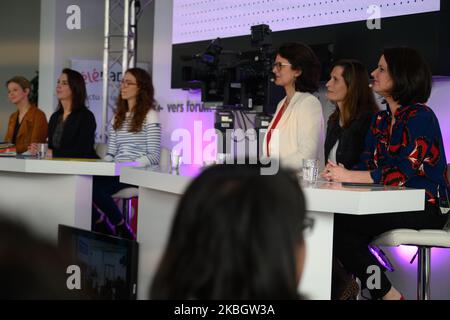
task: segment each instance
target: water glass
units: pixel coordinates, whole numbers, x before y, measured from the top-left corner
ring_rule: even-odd
[[[49,146],[45,143],[38,143],[36,144],[37,148],[37,153],[36,155],[37,159],[45,159],[47,155],[48,147]]]
[[[303,163],[302,170],[303,180],[309,182],[315,182],[317,179],[319,171],[319,163],[318,159],[303,159]]]
[[[171,172],[179,172],[179,169],[181,156],[177,150],[172,150],[171,155]]]

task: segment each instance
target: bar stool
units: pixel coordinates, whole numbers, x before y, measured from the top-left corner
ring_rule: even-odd
[[[124,218],[128,225],[130,224],[132,217],[133,219],[132,201],[133,199],[138,197],[139,193],[139,189],[135,187],[129,187],[123,189],[112,195],[113,200],[114,199],[118,199],[122,200],[122,213]]]
[[[122,200],[122,213],[126,222],[130,224],[132,217],[133,219],[132,200],[138,197],[139,193],[139,189],[135,187],[129,187],[123,189],[112,195],[112,198]],[[170,157],[170,153],[168,149],[164,147],[161,147],[159,166],[160,166],[161,170],[166,170]]]
[[[444,248],[450,248],[450,220],[449,220],[443,230],[421,229],[423,230],[405,229],[396,229],[385,232],[373,240],[372,245],[379,246],[393,246],[408,245],[417,246],[418,250],[417,284],[417,300],[430,300],[430,276],[431,248],[435,247]]]
[[[378,246],[393,246],[408,245],[417,246],[418,250],[417,284],[417,300],[430,300],[430,274],[431,270],[430,266],[431,258],[431,248],[435,247],[444,248],[450,248],[450,213],[446,224],[442,230],[424,229],[420,230],[408,229],[396,229],[388,231],[378,236],[372,241],[371,245]],[[448,177],[450,181],[450,164],[447,165]]]

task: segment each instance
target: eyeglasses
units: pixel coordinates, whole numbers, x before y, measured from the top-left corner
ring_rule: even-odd
[[[291,64],[290,63],[276,62],[274,64],[273,62],[272,68],[275,68],[277,70],[281,70],[283,66],[291,66]]]
[[[120,84],[125,87],[131,86],[133,85],[137,85],[137,83],[133,83],[135,82],[121,80]]]

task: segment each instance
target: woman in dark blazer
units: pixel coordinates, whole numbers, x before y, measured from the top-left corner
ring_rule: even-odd
[[[75,158],[98,158],[94,149],[96,124],[95,118],[93,114],[85,105],[87,97],[85,83],[83,77],[79,72],[65,68],[58,80],[56,90],[56,95],[59,101],[57,111],[50,116],[48,136],[48,157]]]
[[[372,92],[369,86],[369,78],[367,70],[359,61],[353,60],[340,60],[334,64],[329,80],[326,85],[327,89],[327,98],[335,104],[336,108],[328,120],[327,130],[325,144],[325,160],[330,160],[336,163],[340,163],[346,168],[350,169],[359,162],[360,156],[364,148],[365,137],[369,128],[372,116],[378,111],[378,107],[376,103]]]
[[[338,163],[349,169],[359,162],[360,156],[363,151],[365,139],[372,117],[378,109],[372,92],[369,86],[369,78],[367,70],[360,62],[353,60],[342,60],[335,63],[330,76],[330,80],[326,83],[327,91],[327,98],[335,104],[336,108],[333,114],[329,117],[325,143],[325,161],[329,160],[334,163]],[[351,277],[343,268],[338,260],[334,258],[333,263],[332,286],[332,299],[351,299],[359,289]],[[340,220],[340,215],[336,213],[335,220]]]

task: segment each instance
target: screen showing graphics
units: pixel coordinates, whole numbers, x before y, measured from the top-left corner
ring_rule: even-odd
[[[173,35],[172,44],[178,44],[218,38],[224,38],[247,35],[252,25],[268,24],[273,32],[279,31],[321,26],[375,19],[438,11],[440,10],[440,0],[329,0],[325,1],[301,0],[173,0]]]
[[[120,300],[136,299],[136,289],[138,244],[134,241],[127,240],[67,226],[60,225],[59,230],[58,247],[71,258],[71,263],[79,267],[81,271],[81,295],[83,299]]]

